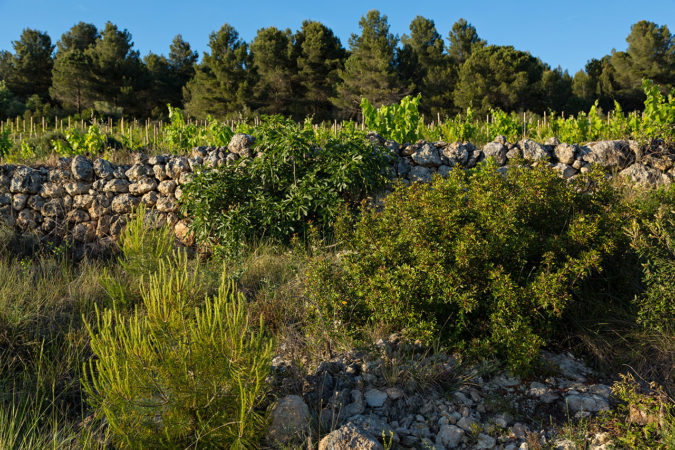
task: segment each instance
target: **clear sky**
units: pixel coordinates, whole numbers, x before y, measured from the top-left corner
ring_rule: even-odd
[[[480,37],[492,44],[512,45],[521,50],[527,50],[555,68],[559,65],[573,74],[584,67],[587,60],[610,53],[612,49],[624,50],[631,24],[643,19],[667,26],[675,34],[675,0],[557,0],[497,1],[489,0],[377,1],[339,0],[335,1],[205,0],[195,2],[168,0],[159,1],[127,0],[0,0],[0,49],[12,50],[12,41],[18,39],[23,28],[32,28],[48,32],[54,43],[77,21],[91,22],[101,29],[107,20],[131,32],[136,49],[143,55],[149,52],[167,54],[171,40],[179,32],[200,54],[207,50],[208,35],[226,22],[235,27],[243,39],[250,42],[259,28],[273,26],[297,30],[304,19],[318,20],[332,29],[347,47],[350,33],[358,33],[358,20],[370,9],[378,9],[388,17],[392,33],[400,35],[409,32],[410,21],[418,15],[433,19],[441,36],[446,37],[453,23],[462,17],[475,26]]]

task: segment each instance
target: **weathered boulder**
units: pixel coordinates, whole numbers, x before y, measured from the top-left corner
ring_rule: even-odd
[[[464,430],[454,425],[445,424],[440,427],[439,431],[436,436],[436,445],[440,447],[449,448],[456,448],[461,442],[465,434]]]
[[[233,153],[245,158],[251,156],[252,152],[252,148],[255,143],[255,137],[251,135],[240,133],[236,133],[238,134],[233,135],[228,146],[228,150]]]
[[[319,450],[384,450],[384,447],[371,435],[364,430],[352,423],[348,423],[337,430],[331,432],[320,441],[319,446]]]
[[[80,181],[92,181],[94,174],[94,168],[91,162],[87,159],[80,155],[78,155],[73,158],[71,165],[71,171],[74,179]]]
[[[455,142],[443,147],[441,151],[442,155],[443,164],[452,167],[459,165],[463,166],[467,164],[470,155],[475,149],[472,144]]]
[[[589,152],[583,156],[583,160],[590,164],[597,164],[603,167],[614,168],[620,170],[624,169],[630,165],[635,161],[635,155],[628,141],[618,140],[605,141],[595,142],[587,144]]]
[[[104,192],[121,193],[126,193],[129,191],[129,187],[130,183],[126,180],[116,178],[109,181],[104,185],[103,190]]]
[[[97,177],[107,180],[112,179],[114,175],[114,168],[112,164],[106,160],[101,158],[99,158],[94,161],[93,166],[94,172]]]
[[[421,166],[428,167],[436,167],[440,166],[442,162],[439,154],[438,149],[429,143],[425,143],[411,155],[412,160],[417,164]]]
[[[506,163],[507,159],[506,155],[508,150],[506,146],[501,143],[497,142],[490,142],[485,145],[482,150],[486,158],[494,158],[496,163],[500,166],[504,165]]]
[[[125,172],[126,177],[131,181],[135,181],[140,179],[148,175],[149,170],[145,165],[141,164],[135,164]]]
[[[518,146],[521,150],[523,154],[523,158],[528,161],[532,161],[534,162],[550,158],[550,155],[546,148],[540,144],[532,140],[528,139],[525,139],[518,142]]]
[[[635,163],[620,172],[619,175],[630,178],[631,180],[640,185],[659,185],[669,183],[670,179],[665,175],[653,168],[637,163]]]
[[[433,173],[429,168],[422,166],[415,166],[410,169],[408,175],[408,179],[412,182],[431,182]]]
[[[309,408],[300,396],[294,395],[289,395],[280,399],[275,406],[272,412],[272,422],[268,430],[267,439],[274,444],[288,444],[294,441],[301,442],[310,433],[310,417]]]
[[[134,195],[143,195],[157,188],[157,183],[154,178],[148,177],[144,177],[136,181],[136,182],[129,185],[129,192]]]
[[[91,183],[82,182],[78,181],[76,182],[66,183],[64,186],[65,191],[71,196],[76,195],[87,194],[92,187]]]
[[[22,167],[15,170],[10,183],[10,192],[15,193],[37,194],[39,192],[43,179],[43,178],[39,171],[34,170],[28,167]]]
[[[140,203],[140,199],[130,194],[122,194],[114,198],[111,205],[113,211],[118,214],[124,214],[129,213]]]
[[[561,143],[554,148],[554,153],[556,157],[560,163],[569,165],[573,164],[575,160],[576,150],[575,146],[565,143]]]

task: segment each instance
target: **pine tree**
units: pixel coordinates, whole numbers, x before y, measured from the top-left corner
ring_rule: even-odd
[[[236,30],[228,24],[224,24],[219,31],[210,34],[209,43],[210,53],[204,53],[203,60],[195,69],[195,76],[187,84],[183,92],[186,110],[193,116],[203,118],[210,114],[216,117],[224,117],[233,112],[241,112],[246,109],[251,92],[248,70],[251,64],[246,43],[240,39]]]
[[[143,93],[145,108],[153,118],[167,117],[168,113],[167,103],[173,106],[180,106],[180,92],[175,85],[167,57],[150,52],[149,54],[144,57],[144,63],[148,78],[148,84],[147,88]]]
[[[568,113],[575,113],[579,111],[577,109],[580,105],[576,100],[572,92],[572,78],[567,71],[563,71],[561,66],[551,70],[548,66],[543,72],[541,81],[542,85],[544,100],[544,108],[556,111],[564,111]]]
[[[371,10],[360,20],[359,25],[361,32],[360,36],[353,33],[349,41],[351,54],[346,61],[344,69],[339,72],[341,80],[337,88],[338,93],[336,98],[331,99],[336,106],[341,110],[344,116],[354,118],[360,114],[360,103],[362,98],[366,98],[376,107],[397,102],[407,92],[397,71],[396,60],[396,48],[398,44],[398,38],[389,32],[387,17],[376,10]]]
[[[628,47],[625,52],[612,51],[611,63],[615,71],[615,78],[619,88],[617,94],[623,106],[629,110],[642,108],[644,97],[641,87],[642,79],[650,79],[662,87],[663,91],[667,92],[675,86],[675,40],[666,25],[660,26],[654,23],[643,20],[632,25],[630,33],[626,39]]]
[[[94,47],[90,47],[86,52],[91,58],[93,66],[93,86],[99,100],[108,104],[108,107],[122,107],[125,115],[142,114],[143,106],[136,95],[147,83],[147,78],[138,51],[133,50],[133,44],[131,34],[126,30],[120,31],[116,25],[108,21]]]
[[[188,81],[194,77],[195,71],[195,64],[198,58],[198,53],[192,50],[190,44],[183,40],[182,36],[178,33],[174,38],[170,46],[170,50],[167,63],[171,76],[171,85],[169,88],[171,93],[170,102],[173,105],[183,106],[182,101],[182,92]]]
[[[260,29],[250,46],[253,64],[256,73],[255,94],[256,109],[265,113],[295,114],[297,116],[299,112],[299,106],[296,95],[298,90],[294,80],[297,72],[294,55],[293,38],[290,30],[282,31],[274,27]]]
[[[456,79],[456,72],[453,68],[449,56],[444,53],[444,43],[432,20],[417,16],[410,24],[410,36],[404,35],[401,39],[403,46],[399,54],[399,66],[403,79],[413,86],[414,93],[422,93],[421,111],[426,114],[447,113],[451,111],[453,106],[452,92]]]
[[[11,65],[12,69],[6,81],[9,88],[19,99],[26,100],[31,96],[35,94],[39,95],[42,100],[49,100],[48,90],[51,85],[51,76],[53,64],[52,54],[54,49],[51,39],[47,33],[31,29],[24,29],[19,40],[13,42],[14,53]]]
[[[461,67],[457,86],[454,92],[455,102],[459,108],[471,107],[476,111],[482,114],[486,114],[490,108],[500,108],[506,111],[532,110],[539,112],[543,112],[543,94],[541,86],[541,79],[545,68],[542,62],[528,53],[516,50],[511,46],[492,46],[474,49],[470,56]]]
[[[54,66],[52,74],[52,85],[49,92],[52,99],[57,100],[62,104],[64,108],[73,110],[79,114],[84,108],[93,107],[96,94],[93,84],[93,67],[91,57],[88,50],[94,47],[98,38],[98,31],[94,25],[80,22],[63,35],[57,43],[57,51],[54,61]]]
[[[486,42],[479,38],[476,28],[462,18],[453,24],[448,37],[449,44],[448,49],[448,53],[457,66],[461,66],[470,56],[475,49],[485,47]]]
[[[329,28],[319,22],[313,21],[304,21],[301,29],[295,34],[295,42],[297,57],[297,77],[301,90],[301,107],[305,114],[309,114],[318,120],[325,120],[335,118],[335,112],[330,98],[335,96],[336,92],[335,88],[339,79],[339,70],[343,68],[346,52],[340,41]]]

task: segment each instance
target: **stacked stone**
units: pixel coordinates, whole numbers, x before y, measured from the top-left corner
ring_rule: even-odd
[[[597,165],[644,185],[669,184],[675,175],[675,152],[661,143],[647,152],[636,141],[626,140],[619,140],[592,142],[585,145],[574,145],[562,143],[555,138],[549,139],[543,145],[528,139],[509,144],[504,136],[499,136],[493,141],[478,149],[470,143],[448,143],[441,141],[433,142],[419,141],[414,144],[400,145],[393,141],[388,141],[371,132],[368,138],[390,149],[390,174],[405,184],[413,182],[430,182],[435,173],[444,177],[456,166],[464,168],[472,168],[485,159],[492,157],[503,172],[516,161],[523,161],[527,164],[534,165],[545,163],[552,167],[565,179],[573,178],[578,174],[588,172],[592,165]]]
[[[236,133],[227,147],[195,147],[190,157],[163,155],[148,158],[141,154],[134,155],[134,165],[116,165],[100,158],[92,162],[81,156],[72,159],[60,158],[54,168],[35,168],[10,165],[0,166],[0,221],[20,229],[61,236],[70,235],[77,240],[85,242],[117,237],[122,230],[130,213],[142,202],[151,209],[152,225],[170,224],[180,239],[188,243],[187,222],[180,218],[178,209],[182,192],[181,187],[200,166],[209,169],[232,164],[240,158],[255,157],[254,136]],[[543,144],[527,139],[510,144],[503,135],[479,149],[470,143],[424,142],[402,145],[370,132],[367,137],[374,143],[389,149],[389,176],[406,184],[414,182],[430,182],[435,173],[445,177],[456,167],[471,168],[487,158],[493,158],[504,172],[517,161],[532,165],[547,164],[559,172],[561,177],[568,179],[589,171],[592,165],[598,165],[613,173],[628,177],[639,184],[653,186],[670,183],[675,175],[675,151],[662,143],[641,146],[636,141],[622,140],[592,142],[585,145],[570,145],[551,138]]]
[[[60,158],[54,168],[41,167],[37,168],[8,165],[0,166],[0,221],[24,231],[35,231],[41,234],[63,237],[68,235],[80,242],[86,242],[116,238],[122,230],[129,216],[139,204],[144,204],[152,211],[149,215],[152,226],[170,225],[181,239],[187,239],[187,224],[179,215],[179,203],[182,193],[181,186],[190,180],[192,173],[200,167],[212,168],[231,163],[243,156],[248,157],[252,155],[253,136],[237,135],[228,147],[194,147],[191,157],[162,155],[149,157],[135,153],[132,165],[115,165],[101,158],[91,161],[82,156],[71,158]]]

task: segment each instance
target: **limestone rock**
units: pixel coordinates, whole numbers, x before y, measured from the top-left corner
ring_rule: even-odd
[[[123,194],[114,198],[111,205],[113,211],[118,214],[124,214],[129,213],[141,202],[138,198],[132,195],[128,194]]]
[[[475,149],[472,144],[455,142],[441,148],[443,164],[452,167],[456,165],[466,166],[470,156]]]
[[[103,188],[103,192],[121,193],[125,193],[129,192],[129,187],[130,183],[127,180],[115,178],[107,182]]]
[[[427,183],[432,181],[432,176],[433,172],[429,168],[421,166],[415,166],[411,168],[411,169],[408,175],[408,179],[412,182],[425,182]]]
[[[148,170],[145,165],[141,164],[134,164],[131,168],[124,172],[126,176],[130,181],[136,181],[148,175]]]
[[[77,223],[72,230],[72,235],[75,240],[83,242],[87,242],[95,240],[96,234],[97,222],[93,221],[89,221],[87,222]]]
[[[446,448],[456,448],[461,442],[465,434],[464,430],[454,425],[445,424],[440,427],[439,431],[436,436],[436,444],[440,447],[441,445]]]
[[[583,156],[583,160],[590,164],[597,164],[604,167],[615,168],[620,170],[624,169],[633,163],[635,159],[635,155],[632,150],[629,142],[620,140],[610,140],[591,143],[588,144],[589,152]]]
[[[156,209],[160,212],[176,212],[178,209],[178,203],[176,199],[172,196],[162,196],[157,199],[156,205]]]
[[[35,230],[37,227],[37,223],[40,217],[39,213],[29,209],[23,209],[17,214],[15,225],[21,229],[29,231]]]
[[[69,211],[66,215],[66,221],[69,223],[78,223],[85,222],[90,220],[90,216],[86,211],[78,209]]]
[[[308,434],[310,430],[310,415],[308,407],[301,397],[294,395],[289,395],[280,399],[277,403],[272,412],[272,422],[267,435],[269,440],[273,443],[288,444],[296,440],[301,442]]]
[[[106,160],[101,158],[99,158],[94,161],[93,166],[94,171],[97,177],[107,180],[113,179],[114,174],[114,168],[112,164]]]
[[[669,182],[664,177],[662,173],[655,169],[638,163],[635,163],[623,170],[618,174],[621,176],[628,177],[638,184],[643,186],[650,185],[658,185]]]
[[[228,146],[228,150],[233,153],[245,158],[251,156],[251,150],[255,142],[255,137],[251,135],[240,133],[236,133],[238,134],[233,135]]]
[[[337,430],[331,432],[320,441],[319,446],[319,450],[384,450],[384,447],[371,435],[364,430],[352,423],[348,423]]]
[[[175,180],[179,180],[182,173],[190,171],[190,167],[187,158],[183,157],[175,157],[170,159],[170,160],[166,166],[166,172],[169,177]]]
[[[145,205],[150,206],[154,206],[156,203],[159,197],[157,193],[153,191],[151,191],[142,196],[141,200]]]
[[[438,150],[433,145],[429,143],[425,143],[411,155],[412,160],[417,164],[421,166],[428,167],[436,167],[440,166],[442,162]]]
[[[52,182],[43,184],[41,191],[41,195],[44,197],[51,198],[61,197],[66,193],[62,184],[56,183],[50,183]]]
[[[21,167],[14,171],[14,174],[10,183],[10,192],[15,193],[36,194],[39,192],[42,181],[42,177],[39,171],[34,170],[28,167]]]
[[[73,158],[71,165],[71,171],[73,176],[76,180],[83,181],[92,181],[94,173],[94,168],[91,162],[81,155],[78,155]]]
[[[42,205],[41,211],[42,215],[46,217],[60,217],[65,215],[65,210],[62,198],[55,198],[50,200],[49,200]]]
[[[381,407],[387,399],[388,396],[386,392],[383,392],[377,389],[369,389],[365,394],[365,400],[368,406],[374,408]]]
[[[577,170],[571,166],[566,164],[560,163],[556,163],[553,167],[560,175],[563,179],[568,179],[575,175],[577,172]]]
[[[561,163],[570,165],[574,163],[576,154],[576,147],[572,145],[564,143],[561,143],[554,148],[554,152],[555,156],[559,161]]]
[[[498,142],[490,142],[484,146],[482,150],[486,158],[493,157],[497,163],[500,167],[506,163],[507,159],[506,155],[508,150],[506,146]]]
[[[28,199],[28,195],[27,194],[23,194],[19,193],[21,194],[15,194],[12,198],[12,205],[13,209],[17,211],[22,210],[25,206]]]
[[[139,179],[134,183],[129,185],[129,192],[134,195],[139,195],[141,196],[157,188],[157,182],[152,178],[148,177],[144,177]]]
[[[519,147],[523,153],[523,158],[528,161],[538,161],[549,158],[550,156],[546,148],[540,144],[532,140],[525,139],[518,142]]]
[[[64,187],[65,191],[72,196],[76,195],[87,194],[92,187],[92,184],[78,181],[78,182],[65,183]]]

